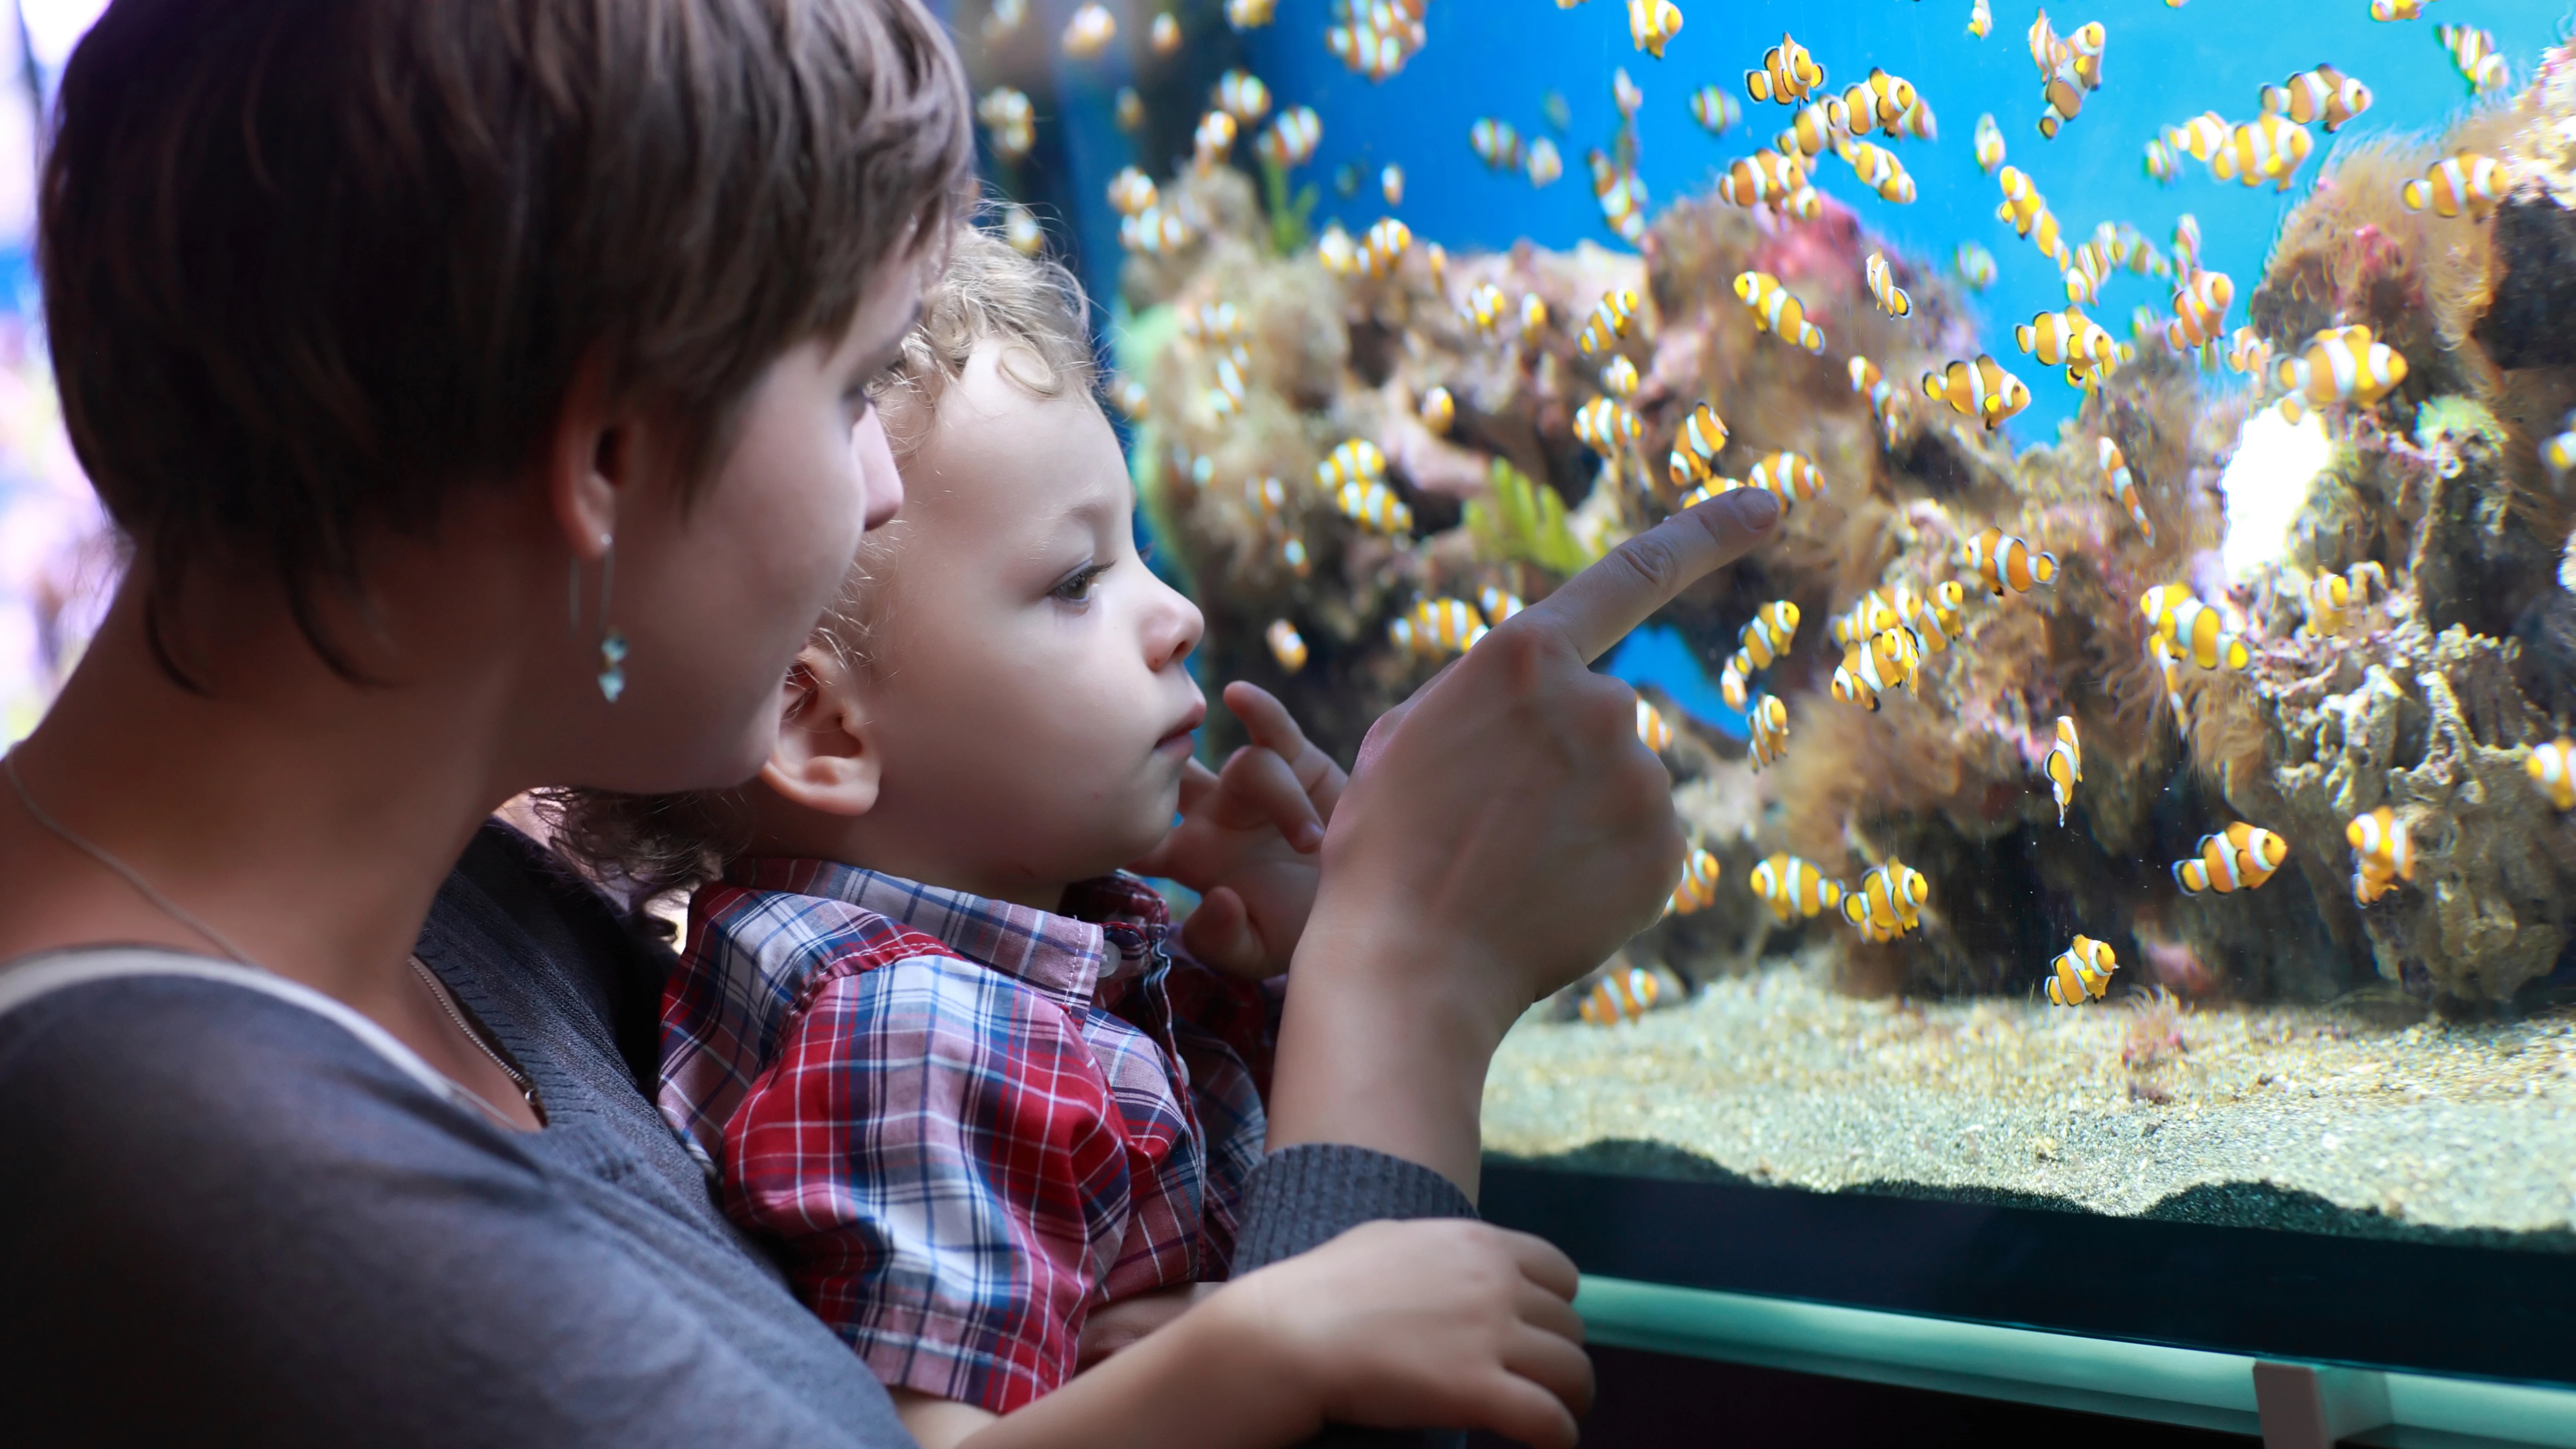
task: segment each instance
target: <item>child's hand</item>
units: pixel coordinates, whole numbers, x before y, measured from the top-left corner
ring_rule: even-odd
[[[1224,690],[1224,701],[1246,727],[1254,743],[1236,751],[1219,774],[1191,762],[1181,786],[1181,821],[1153,852],[1129,866],[1138,873],[1171,878],[1201,894],[1201,902],[1182,927],[1182,941],[1194,957],[1213,968],[1254,980],[1286,971],[1313,903],[1319,872],[1316,852],[1348,776],[1330,757],[1306,739],[1283,704],[1255,685],[1237,681]]]
[[[1305,1254],[1277,1262],[1225,1285],[1205,1306],[1220,1315],[1239,1310],[1263,1364],[1313,1395],[1311,1402],[1329,1422],[1356,1426],[1481,1428],[1541,1449],[1571,1449],[1595,1388],[1573,1299],[1577,1284],[1575,1264],[1546,1241],[1469,1219],[1366,1223]]]

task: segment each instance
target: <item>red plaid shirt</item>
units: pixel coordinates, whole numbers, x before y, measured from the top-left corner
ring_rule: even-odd
[[[887,1383],[1006,1414],[1072,1377],[1081,1327],[1090,1306],[1226,1275],[1242,1186],[1260,1157],[1275,997],[1168,954],[1164,903],[1144,882],[1122,874],[1075,886],[1061,915],[946,891],[827,861],[747,861],[693,898],[688,950],[664,997],[661,1110],[721,1173],[724,1207],[738,1221],[778,1242],[799,1294]]]

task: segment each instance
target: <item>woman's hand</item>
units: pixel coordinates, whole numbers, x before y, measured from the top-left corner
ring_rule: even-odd
[[[1655,917],[1677,878],[1685,847],[1662,764],[1635,736],[1634,691],[1588,663],[1693,581],[1757,544],[1778,521],[1778,502],[1760,490],[1736,490],[1641,534],[1499,627],[1372,728],[1322,846],[1323,876],[1286,1005],[1270,1112],[1270,1147],[1331,1141],[1373,1147],[1435,1168],[1473,1194],[1482,1080],[1494,1046],[1524,1008],[1594,966]]]
[[[1224,690],[1225,703],[1245,725],[1253,743],[1235,751],[1220,773],[1191,762],[1181,784],[1181,821],[1155,850],[1129,866],[1141,874],[1165,876],[1201,893],[1200,904],[1183,924],[1182,941],[1194,957],[1217,970],[1251,980],[1286,972],[1312,909],[1320,874],[1317,853],[1348,777],[1330,757],[1306,739],[1283,703],[1259,687],[1238,680]]]

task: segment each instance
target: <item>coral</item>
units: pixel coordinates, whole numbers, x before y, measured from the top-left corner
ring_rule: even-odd
[[[2547,197],[2509,198],[2498,210],[2492,224],[2492,245],[2497,267],[2491,304],[2472,332],[2499,368],[2576,364],[2576,331],[2566,320],[2576,316],[2576,209]]]
[[[1528,562],[1559,575],[1575,573],[1601,555],[1601,550],[1578,537],[1568,523],[1564,500],[1552,490],[1539,485],[1501,458],[1492,459],[1486,495],[1466,502],[1463,524],[1481,552],[1496,559]]]

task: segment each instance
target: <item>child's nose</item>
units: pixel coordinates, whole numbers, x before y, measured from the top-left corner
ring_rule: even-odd
[[[1204,618],[1197,605],[1157,579],[1156,586],[1160,596],[1151,612],[1147,640],[1148,659],[1157,671],[1177,665],[1187,658],[1204,634]]]

